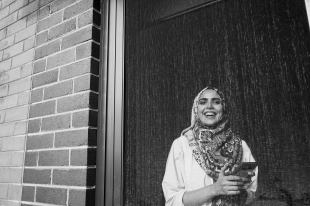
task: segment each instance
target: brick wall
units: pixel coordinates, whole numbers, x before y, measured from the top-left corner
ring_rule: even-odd
[[[57,205],[94,205],[95,187],[96,141],[99,60],[100,24],[100,0],[0,0],[0,205],[44,205],[48,204]]]

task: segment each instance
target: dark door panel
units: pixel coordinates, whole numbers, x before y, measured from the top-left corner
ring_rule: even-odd
[[[199,9],[160,23],[149,24],[144,22],[145,15],[151,15],[152,10],[161,9],[150,1],[127,0],[126,5],[125,91],[124,177],[124,205],[164,205],[161,183],[164,172],[166,160],[172,141],[179,136],[181,131],[189,125],[192,102],[194,97],[199,90],[208,85],[213,85],[223,90],[228,97],[231,108],[231,121],[233,129],[248,143],[259,165],[259,182],[258,201],[253,205],[304,205],[310,194],[310,161],[308,157],[310,150],[310,103],[309,87],[310,83],[310,50],[309,27],[304,2],[300,0],[227,0]]]

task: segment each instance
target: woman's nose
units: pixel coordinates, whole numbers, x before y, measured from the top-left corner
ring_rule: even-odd
[[[206,107],[209,108],[213,108],[213,105],[211,101],[209,101],[206,103]]]

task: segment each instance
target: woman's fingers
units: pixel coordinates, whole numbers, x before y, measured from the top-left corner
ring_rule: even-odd
[[[224,185],[231,186],[244,186],[245,184],[243,182],[239,181],[228,181],[224,182]]]
[[[229,164],[225,165],[222,167],[220,172],[219,175],[224,176],[225,174],[226,169],[227,171],[228,165]]]
[[[240,193],[239,189],[238,191],[231,191],[227,192],[226,196],[227,195],[235,195],[240,194]]]
[[[243,188],[239,186],[225,186],[224,189],[226,191],[238,191]]]
[[[255,172],[251,171],[249,171],[248,174],[248,176],[252,177],[255,176]]]
[[[224,195],[234,195],[239,194],[241,189],[243,189],[242,187],[238,186],[226,186],[222,189],[224,190]]]
[[[252,180],[249,178],[237,176],[231,175],[230,176],[226,176],[225,179],[225,180],[230,181],[234,181],[245,182],[249,182]]]

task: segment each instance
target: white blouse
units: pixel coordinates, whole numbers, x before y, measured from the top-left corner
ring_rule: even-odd
[[[173,143],[167,159],[165,174],[163,179],[162,186],[166,202],[165,205],[168,206],[184,206],[182,199],[185,191],[190,191],[198,189],[213,184],[213,179],[205,173],[205,172],[195,160],[192,154],[192,150],[189,145],[187,137],[183,136],[175,139]],[[242,145],[243,153],[242,162],[253,162],[255,161],[248,146],[245,141],[242,140]],[[258,167],[254,171],[256,175],[252,177],[252,181],[247,190],[255,193],[257,188],[257,179]],[[211,206],[212,201],[209,201],[201,206]]]

